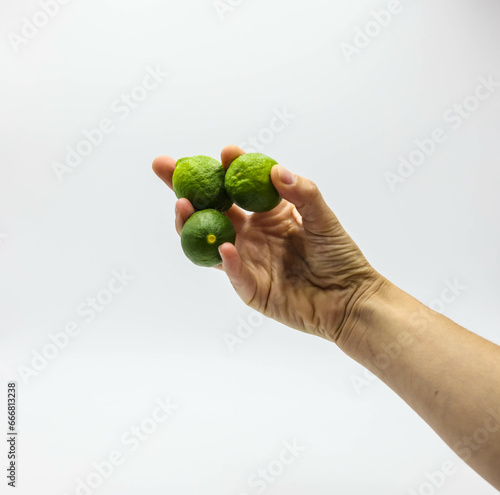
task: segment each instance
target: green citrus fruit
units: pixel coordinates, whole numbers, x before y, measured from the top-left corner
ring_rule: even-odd
[[[258,153],[249,153],[240,156],[233,161],[226,172],[225,179],[225,188],[231,200],[243,209],[254,212],[265,212],[270,210],[277,206],[282,199],[271,181],[270,174],[272,167],[278,163],[268,156]]]
[[[196,265],[210,267],[220,264],[222,260],[218,251],[218,247],[226,242],[235,243],[236,234],[233,226],[230,220],[222,213],[213,209],[207,209],[193,213],[185,223],[181,233],[181,246],[186,256]]]
[[[226,192],[224,186],[225,170],[220,162],[210,157],[200,155],[198,156],[183,158],[177,161],[172,179],[174,192],[178,198],[187,198],[193,205],[196,210],[211,209],[215,209],[221,211],[226,211],[231,207],[232,202]]]

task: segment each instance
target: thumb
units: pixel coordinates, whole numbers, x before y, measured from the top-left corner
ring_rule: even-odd
[[[303,228],[311,234],[322,235],[330,235],[339,229],[340,225],[336,217],[325,201],[318,188],[314,182],[306,178],[297,175],[289,171],[280,165],[275,165],[271,171],[271,178],[274,185],[282,197],[286,200],[295,205],[302,218]]]
[[[219,252],[222,259],[222,267],[229,279],[235,290],[244,303],[248,305],[255,296],[257,285],[255,277],[251,270],[244,264],[235,246],[230,243],[224,243],[219,248]]]

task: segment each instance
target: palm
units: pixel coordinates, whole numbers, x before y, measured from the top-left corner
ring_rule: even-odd
[[[236,243],[237,250],[256,280],[254,294],[246,303],[253,308],[269,317],[295,328],[318,335],[324,333],[325,329],[340,328],[347,302],[352,294],[352,277],[357,273],[370,270],[368,263],[359,263],[361,253],[341,228],[338,235],[320,236],[309,233],[303,228],[301,218],[293,204],[284,199],[279,206],[270,212],[249,215],[239,228]]]

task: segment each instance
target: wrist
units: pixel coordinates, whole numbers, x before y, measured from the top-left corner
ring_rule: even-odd
[[[350,318],[346,320],[346,325],[339,337],[337,343],[341,350],[383,380],[403,363],[408,364],[419,357],[411,356],[411,349],[420,346],[425,349],[432,345],[433,333],[428,331],[436,324],[436,319],[445,318],[430,309],[380,275],[378,279],[361,293],[352,306]]]
[[[408,300],[416,301],[381,275],[375,272],[374,276],[365,283],[352,297],[346,309],[346,316],[335,341],[341,350],[359,363],[371,368],[370,363],[373,363],[377,356],[378,343],[384,340],[386,335],[397,327],[397,320],[404,318],[405,307],[412,303]]]

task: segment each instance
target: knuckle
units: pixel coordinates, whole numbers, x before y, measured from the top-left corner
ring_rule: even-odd
[[[307,195],[307,197],[313,200],[315,200],[319,198],[320,194],[319,190],[316,184],[316,183],[311,180],[307,179],[305,186],[305,191]]]

